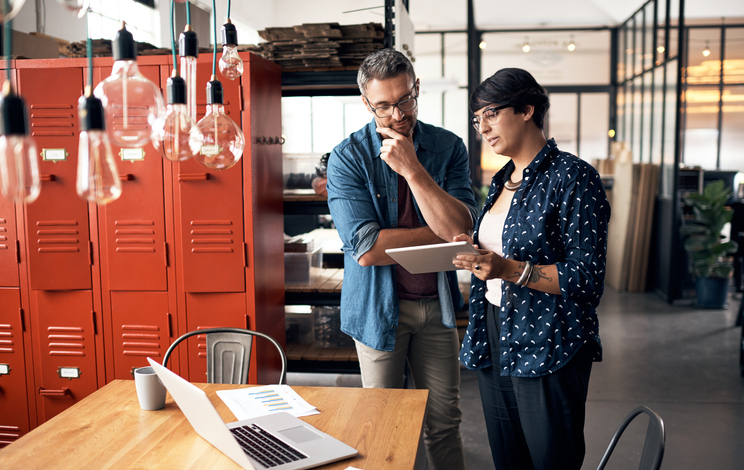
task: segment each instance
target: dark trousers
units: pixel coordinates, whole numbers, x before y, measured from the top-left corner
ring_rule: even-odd
[[[594,342],[581,348],[568,364],[552,374],[534,378],[500,376],[498,364],[478,371],[479,386],[486,424],[494,465],[497,470],[542,470],[553,469],[580,470],[585,454],[584,427],[585,419],[585,406],[592,361]],[[488,340],[492,348],[492,358],[499,359],[499,332],[497,327],[498,307],[489,306],[487,313]]]

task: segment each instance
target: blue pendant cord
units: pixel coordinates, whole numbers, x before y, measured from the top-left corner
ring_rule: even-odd
[[[231,2],[232,1],[228,0],[227,7],[227,17],[229,20],[230,16],[230,12]]]
[[[3,54],[6,58],[7,62],[6,67],[7,80],[10,82],[12,74],[11,63],[10,65],[12,46],[12,20],[9,20],[3,24]],[[8,0],[3,0],[3,17],[4,19],[9,11],[9,5]]]
[[[88,84],[92,89],[93,83],[93,71],[92,48],[92,42],[90,32],[90,17],[86,15],[86,54],[88,66]]]
[[[216,66],[217,48],[216,17],[216,0],[212,0],[213,12],[212,10],[213,26],[213,41],[214,39],[213,48],[213,56],[212,71],[212,75],[216,77]]]
[[[175,0],[171,0],[171,12],[170,31],[170,37],[172,50],[173,60],[173,70],[177,69],[177,61],[175,39]],[[187,11],[188,9],[188,1],[187,3]]]

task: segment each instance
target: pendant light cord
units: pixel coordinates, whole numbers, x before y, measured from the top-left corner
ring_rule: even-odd
[[[93,71],[92,48],[92,42],[90,32],[90,15],[86,15],[86,54],[88,66],[88,86],[93,87]]]
[[[190,5],[190,4],[191,3],[187,0],[186,3],[186,23],[189,25],[191,25]]]
[[[175,0],[171,0],[171,10],[170,33],[170,37],[172,50],[173,60],[173,70],[177,69],[177,60],[175,38]],[[188,11],[188,1],[186,7]]]
[[[12,20],[9,20],[3,23],[3,54],[7,60],[6,68],[7,79],[10,83],[12,75],[11,61],[12,45]],[[3,0],[3,18],[5,18],[9,9],[9,0]]]
[[[217,46],[217,42],[216,23],[217,25],[216,16],[216,0],[212,0],[213,12],[212,11],[213,25],[213,38],[214,42],[213,47],[212,76],[216,76],[216,68]]]
[[[227,17],[229,20],[230,16],[230,12],[231,2],[232,1],[228,0],[227,7]]]

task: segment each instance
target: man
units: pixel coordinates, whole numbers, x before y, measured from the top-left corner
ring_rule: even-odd
[[[329,157],[327,190],[330,211],[343,243],[344,257],[344,282],[341,299],[341,329],[355,340],[364,387],[399,388],[404,387],[404,368],[407,360],[414,386],[430,390],[425,428],[425,439],[430,468],[452,470],[465,468],[460,432],[458,341],[453,313],[463,305],[454,271],[412,275],[396,264],[384,251],[389,248],[449,242],[459,233],[470,232],[476,213],[475,200],[470,185],[468,158],[463,141],[449,131],[417,121],[419,84],[409,60],[402,54],[390,49],[383,49],[367,57],[360,68],[357,79],[364,105],[373,115],[372,121],[338,145]]]

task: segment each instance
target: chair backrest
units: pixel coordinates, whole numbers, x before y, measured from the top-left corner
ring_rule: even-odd
[[[254,336],[263,338],[271,342],[279,352],[282,363],[282,368],[279,383],[283,384],[286,380],[287,361],[285,353],[280,344],[273,338],[263,333],[247,329],[223,327],[197,330],[186,333],[178,338],[170,345],[163,358],[163,366],[166,367],[171,354],[177,345],[192,336],[205,334],[207,338],[207,379],[208,383],[247,384],[250,361],[252,341]]]
[[[631,421],[639,415],[644,413],[648,415],[649,421],[639,468],[639,470],[657,470],[660,468],[664,453],[665,439],[665,429],[663,420],[656,412],[645,406],[639,406],[630,413],[622,422],[614,434],[609,445],[602,458],[597,469],[600,470],[604,469],[615,447],[621,436]]]

